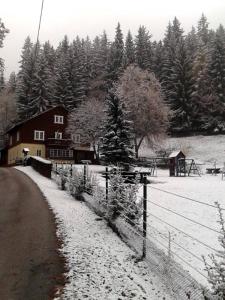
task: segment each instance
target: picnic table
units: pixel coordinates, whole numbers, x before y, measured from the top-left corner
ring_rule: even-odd
[[[208,174],[213,174],[211,175],[215,174],[219,174],[220,173],[220,169],[222,168],[213,167],[211,168],[206,168],[207,175]]]

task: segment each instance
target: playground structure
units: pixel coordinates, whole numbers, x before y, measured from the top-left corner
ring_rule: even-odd
[[[190,174],[194,174],[200,176],[201,176],[201,172],[197,164],[196,164],[194,159],[193,159],[182,158],[178,159],[177,176],[190,176]]]

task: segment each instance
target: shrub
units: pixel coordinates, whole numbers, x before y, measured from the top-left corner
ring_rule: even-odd
[[[204,256],[203,258],[205,265],[206,270],[208,274],[208,280],[211,285],[213,293],[212,294],[212,298],[208,298],[206,299],[211,299],[224,300],[225,298],[225,222],[224,217],[222,213],[222,209],[219,203],[215,202],[216,205],[218,209],[219,216],[219,220],[218,222],[220,225],[221,230],[218,239],[222,249],[217,251],[215,255],[211,254],[212,255],[209,255],[212,265],[210,267],[206,260]]]

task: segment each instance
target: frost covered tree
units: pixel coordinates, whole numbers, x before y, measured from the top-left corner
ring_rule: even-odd
[[[206,270],[208,274],[208,280],[212,288],[213,293],[214,294],[212,295],[217,297],[212,299],[223,300],[225,299],[225,222],[224,218],[220,204],[217,202],[215,203],[218,208],[219,216],[219,220],[218,222],[221,228],[219,237],[218,238],[221,248],[221,250],[218,250],[214,256],[213,254],[209,256],[211,260],[212,266],[209,266],[209,265],[206,260],[205,257],[203,257],[205,265]]]
[[[34,58],[33,56],[34,52],[33,44],[31,41],[30,37],[28,36],[25,41],[22,51],[20,65],[20,67],[17,78],[17,87],[16,91],[17,95],[17,103],[18,117],[22,120],[23,120],[27,119],[30,115],[30,107],[31,95],[32,85],[34,74]]]
[[[163,90],[165,94],[167,102],[172,112],[170,120],[171,122],[171,127],[177,131],[190,130],[191,128],[191,96],[193,89],[193,84],[192,63],[188,55],[182,29],[179,22],[177,18],[175,18],[172,23],[173,24],[169,23],[164,41],[163,66],[162,79],[161,79]]]
[[[81,143],[90,143],[93,147],[95,155],[97,160],[99,159],[99,149],[102,135],[102,131],[103,125],[105,121],[105,106],[103,102],[98,100],[94,98],[91,98],[86,101],[82,103],[78,108],[73,110],[69,115],[67,132],[73,135],[77,133],[81,135]]]
[[[125,221],[133,226],[137,225],[140,218],[142,214],[142,201],[138,202],[137,195],[139,187],[138,186],[138,182],[134,182],[133,184],[127,184],[125,179],[118,170],[116,173],[110,176],[109,185],[108,201],[106,203],[105,198],[103,204],[105,208],[106,212],[105,216],[110,222],[114,220],[119,216],[125,219]]]
[[[55,85],[56,89],[55,90],[54,101],[54,105],[63,105],[67,107],[67,108],[71,108],[72,105],[73,107],[73,88],[71,80],[71,67],[72,69],[70,58],[69,41],[67,36],[66,35],[56,50],[56,54],[55,75]]]
[[[164,102],[160,84],[153,74],[131,65],[124,72],[120,79],[117,89],[118,94],[121,100],[125,103],[129,113],[128,114],[133,126],[135,151],[136,157],[138,157],[138,152],[141,145],[145,138],[151,143],[163,136],[166,131],[168,124],[168,109]]]
[[[135,62],[135,48],[133,38],[131,33],[130,30],[129,30],[126,38],[124,52],[124,60],[123,64],[125,69],[128,65],[136,63]]]
[[[15,93],[16,90],[17,80],[15,72],[11,72],[9,78],[9,79],[6,85],[7,91],[10,92]]]
[[[109,55],[107,72],[108,74],[108,78],[109,82],[117,81],[120,74],[121,74],[123,66],[124,47],[123,36],[120,25],[120,23],[117,24],[115,38],[112,44],[111,45]]]
[[[138,33],[135,39],[135,60],[137,65],[142,69],[146,69],[151,70],[152,62],[152,55],[151,40],[151,36],[145,27],[146,26],[140,26],[138,30]]]
[[[4,47],[3,46],[3,42],[5,38],[7,33],[9,33],[9,31],[5,26],[0,17],[0,48]],[[0,70],[3,71],[4,69],[4,62],[2,58],[0,58]]]
[[[107,106],[106,113],[106,120],[104,126],[104,134],[102,139],[101,154],[104,160],[108,163],[115,164],[113,165],[124,163],[132,163],[134,154],[133,149],[133,140],[132,123],[128,119],[128,115],[124,103],[121,102],[117,95],[115,87],[113,87],[109,92],[106,101]]]
[[[212,86],[215,93],[221,102],[221,110],[225,105],[225,32],[224,28],[221,24],[220,26],[216,32],[212,47],[210,60],[209,65],[209,72]]]
[[[48,66],[48,64],[43,52],[42,50],[39,56],[39,57],[36,61],[36,66],[35,73],[33,79],[31,93],[30,106],[32,115],[36,115],[46,110],[51,107],[51,102],[53,98],[53,97],[52,74]]]

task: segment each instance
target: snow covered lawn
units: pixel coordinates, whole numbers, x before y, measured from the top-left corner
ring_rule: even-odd
[[[191,177],[168,177],[169,170],[158,170],[158,178],[151,178],[152,182],[148,188],[148,211],[149,215],[148,220],[148,224],[152,226],[148,228],[148,235],[155,241],[159,248],[168,251],[168,236],[170,231],[172,239],[171,249],[174,253],[173,258],[179,262],[186,269],[201,283],[207,284],[206,275],[201,257],[215,252],[197,241],[198,240],[215,249],[221,249],[218,242],[218,233],[214,231],[221,231],[218,222],[218,213],[216,208],[205,205],[186,199],[181,198],[158,190],[159,189],[174,193],[199,201],[212,205],[217,201],[225,208],[225,180],[221,181],[221,175],[207,175]],[[196,224],[185,218],[189,218],[210,228]],[[176,254],[182,257],[191,267],[177,257]],[[180,230],[188,234],[195,239],[193,239],[178,231]],[[179,229],[177,230],[168,225],[169,224]],[[174,213],[177,213],[184,216],[184,218]],[[164,209],[169,209],[170,211]]]
[[[166,289],[155,275],[149,273],[147,265],[143,262],[135,262],[134,253],[118,237],[106,224],[105,221],[99,218],[87,207],[85,203],[75,200],[65,192],[59,190],[54,182],[41,176],[30,167],[17,167],[17,169],[25,173],[35,181],[44,194],[55,214],[58,225],[58,235],[63,238],[64,244],[62,252],[67,259],[69,273],[67,274],[69,281],[66,285],[61,299],[100,299],[104,300],[135,299],[149,299],[153,300],[158,299],[175,299],[167,294]]]

